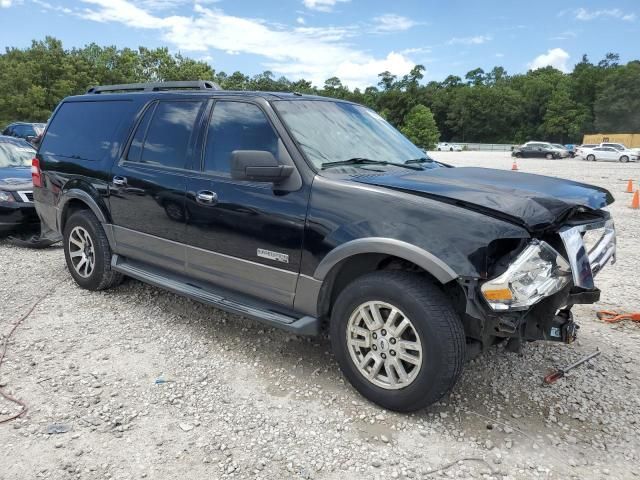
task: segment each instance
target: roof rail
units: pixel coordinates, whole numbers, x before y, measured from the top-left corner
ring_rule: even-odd
[[[125,84],[98,86],[89,88],[86,94],[97,94],[111,92],[129,91],[132,92],[154,92],[168,90],[221,90],[220,86],[215,82],[198,80],[199,81],[175,81]]]

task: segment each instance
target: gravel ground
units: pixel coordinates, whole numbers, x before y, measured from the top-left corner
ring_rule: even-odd
[[[109,292],[93,293],[77,288],[67,273],[60,246],[34,252],[0,243],[0,336],[27,311],[35,300],[50,291],[9,342],[8,356],[0,372],[0,385],[30,405],[26,416],[0,427],[0,479],[54,479],[297,478],[320,479],[367,478],[640,478],[640,386],[638,368],[640,324],[603,325],[594,317],[596,309],[640,310],[637,279],[640,251],[640,212],[629,209],[630,195],[623,193],[628,178],[640,179],[640,165],[566,161],[520,160],[520,170],[582,180],[609,188],[618,201],[611,207],[618,226],[619,263],[607,267],[596,280],[603,292],[601,304],[573,309],[581,326],[579,341],[571,346],[539,343],[527,345],[519,356],[498,347],[470,363],[451,397],[429,409],[409,416],[388,412],[364,400],[342,378],[325,339],[302,339],[130,280]],[[507,154],[435,153],[435,158],[457,165],[479,165],[505,169],[512,167]],[[550,387],[540,381],[550,368],[567,364],[599,347],[603,355]],[[0,399],[0,418],[16,412],[14,405]],[[429,473],[453,462],[450,468]]]

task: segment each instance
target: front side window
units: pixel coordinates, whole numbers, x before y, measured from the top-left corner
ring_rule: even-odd
[[[152,115],[148,110],[143,120],[136,131],[127,159],[131,161],[174,168],[185,168],[197,131],[196,123],[199,115],[204,106],[204,101],[161,101],[156,105]],[[147,125],[147,117],[151,118]]]
[[[284,101],[273,101],[276,109],[307,157],[317,169],[322,169],[323,165],[353,159],[368,159],[383,162],[400,163],[425,157],[424,153],[381,117],[371,110],[362,106],[344,102],[304,100]],[[424,168],[438,168],[438,163],[424,163]]]
[[[259,150],[271,152],[277,159],[278,138],[267,118],[259,107],[249,103],[226,101],[217,101],[214,107],[207,135],[205,152],[204,171],[210,173],[220,173],[227,174],[230,170],[230,161],[232,152],[236,150]]]

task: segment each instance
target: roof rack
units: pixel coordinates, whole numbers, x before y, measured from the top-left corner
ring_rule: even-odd
[[[89,88],[86,94],[97,94],[111,92],[129,91],[130,92],[153,92],[169,90],[221,90],[220,86],[215,82],[198,80],[200,81],[175,81],[125,84],[98,86]]]

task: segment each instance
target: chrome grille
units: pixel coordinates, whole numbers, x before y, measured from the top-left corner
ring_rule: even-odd
[[[616,234],[613,220],[611,218],[605,221],[571,227],[566,227],[560,230],[560,236],[564,244],[572,271],[574,285],[589,289],[595,288],[593,278],[606,264],[609,260],[615,264],[616,246]]]

